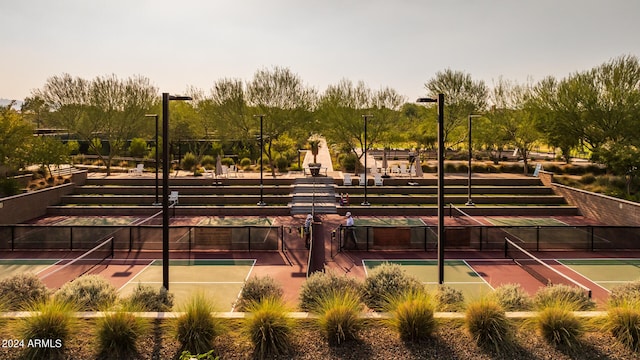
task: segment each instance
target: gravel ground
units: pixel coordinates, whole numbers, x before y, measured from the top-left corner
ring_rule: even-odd
[[[564,359],[639,359],[640,354],[635,354],[615,342],[609,334],[598,332],[590,332],[585,335],[581,344],[573,350],[564,350],[555,348],[547,344],[531,330],[521,329],[517,332],[515,344],[510,350],[497,354],[479,348],[459,324],[453,323],[441,324],[432,338],[417,344],[409,344],[400,340],[394,331],[379,323],[368,324],[359,334],[359,339],[339,346],[329,346],[325,338],[310,324],[304,323],[298,325],[294,333],[291,354],[273,359],[404,359]],[[135,359],[177,359],[180,353],[179,344],[171,337],[171,331],[167,329],[167,324],[155,323],[149,334],[142,339],[139,345],[140,352]],[[215,346],[221,359],[252,359],[251,345],[242,334],[238,322],[228,325],[228,331],[216,339]],[[96,345],[93,334],[93,325],[91,320],[83,320],[77,333],[69,343],[65,344],[65,359],[100,359],[95,352]],[[20,359],[21,351],[2,347],[0,351],[0,359]],[[0,331],[1,339],[11,338],[10,326],[6,324]]]

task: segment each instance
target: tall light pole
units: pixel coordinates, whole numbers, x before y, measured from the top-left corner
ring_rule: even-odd
[[[260,201],[256,204],[259,206],[265,206],[266,204],[263,200],[264,193],[263,192],[263,155],[264,149],[263,126],[263,119],[265,115],[263,114],[259,114],[261,115],[254,115],[254,117],[259,117],[260,121]]]
[[[169,100],[192,100],[192,97],[182,96],[174,96],[167,93],[162,93],[163,143],[163,177],[162,182],[163,192],[162,196],[163,216],[162,248],[163,256],[163,260],[162,264],[163,268],[163,287],[167,290],[169,290],[169,185],[170,167],[169,144],[170,140],[169,133]]]
[[[146,114],[145,117],[155,117],[155,202],[152,204],[156,206],[160,205],[159,198],[159,150],[158,146],[159,142],[159,124],[158,122],[159,118],[157,114]]]
[[[468,199],[465,205],[468,206],[475,206],[472,200],[471,192],[472,168],[472,117],[479,117],[482,115],[474,114],[469,114],[468,117],[468,175]]]
[[[367,182],[368,184],[367,177],[367,126],[368,118],[370,118],[374,116],[372,115],[362,115],[362,116],[364,120],[364,176],[363,174],[364,180],[364,201],[360,204],[363,206],[370,206],[370,203],[368,202],[367,195]]]
[[[444,219],[444,94],[440,93],[437,99],[431,98],[421,98],[417,99],[417,102],[433,103],[438,103],[438,147],[437,151],[438,165],[438,182],[437,180],[438,194],[437,206],[438,226],[437,232],[438,240],[438,284],[444,284],[444,252],[445,244]]]

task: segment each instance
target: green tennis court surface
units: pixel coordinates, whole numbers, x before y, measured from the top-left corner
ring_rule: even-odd
[[[354,220],[354,225],[359,226],[425,226],[426,224],[419,218],[359,218]]]
[[[88,226],[123,226],[131,224],[138,219],[134,218],[126,217],[70,217],[56,223],[56,225],[60,225],[75,226],[79,225]]]
[[[229,226],[270,226],[274,224],[275,219],[269,218],[247,217],[221,217],[219,218],[209,218],[201,220],[198,225]]]
[[[213,300],[216,307],[219,311],[230,311],[238,296],[255,263],[254,259],[243,260],[174,260],[170,262],[169,271],[169,292],[174,294],[174,310],[178,311],[196,292],[200,291]],[[159,288],[163,283],[162,272],[162,261],[154,261],[119,290],[121,296],[127,296],[140,284]]]
[[[463,260],[446,260],[444,266],[444,284],[460,291],[464,294],[465,300],[478,299],[494,290],[478,273]],[[438,268],[436,260],[363,260],[365,271],[368,274],[378,266],[386,262],[400,265],[405,272],[410,275],[415,277],[429,288],[435,288],[438,284]]]
[[[488,217],[487,220],[492,224],[498,226],[562,226],[567,224],[563,222],[553,218],[524,218],[516,217],[494,218]]]
[[[636,280],[640,280],[640,259],[566,259],[557,261],[568,267],[604,288],[610,290],[615,287]]]
[[[31,273],[36,274],[56,263],[56,260],[42,259],[0,259],[0,281],[22,273]]]

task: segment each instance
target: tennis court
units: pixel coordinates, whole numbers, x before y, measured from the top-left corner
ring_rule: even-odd
[[[600,286],[610,291],[615,287],[633,281],[640,280],[640,259],[566,259],[556,260],[560,263]]]
[[[446,260],[444,265],[445,281],[445,285],[449,286],[462,292],[466,300],[473,299],[478,299],[492,291],[493,287],[477,272],[464,260]],[[400,265],[407,274],[415,277],[429,288],[435,288],[438,284],[438,268],[436,260],[409,259],[403,260],[374,260],[362,259],[366,275],[383,263],[391,263]]]
[[[55,264],[58,260],[44,259],[0,259],[0,280],[3,280],[19,274],[28,273],[32,273],[37,274],[45,270]]]
[[[554,218],[550,218],[540,217],[536,218],[518,217],[504,217],[498,218],[488,217],[487,220],[492,224],[498,226],[566,226],[567,224],[561,221]]]
[[[372,218],[360,218],[354,219],[354,225],[359,226],[426,226],[425,222],[419,218],[399,218],[377,217]]]
[[[199,291],[203,292],[208,298],[212,299],[217,308],[221,311],[231,311],[240,293],[256,262],[254,259],[228,260],[171,260],[169,268],[169,291],[174,294],[174,309],[178,309],[187,302],[192,295]],[[162,284],[162,261],[154,260],[118,290],[121,296],[127,296],[140,284],[159,288]]]

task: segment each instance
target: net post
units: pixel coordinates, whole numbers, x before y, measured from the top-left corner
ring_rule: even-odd
[[[426,252],[428,251],[427,244],[427,226],[423,226],[424,234],[424,251]]]
[[[536,251],[540,251],[540,226],[538,226],[540,225],[536,226]]]
[[[69,248],[72,252],[73,250],[73,226],[69,226],[70,231],[69,242]]]
[[[110,257],[113,259],[115,256],[115,237],[111,237],[110,248]]]
[[[592,290],[589,289],[588,292],[588,298],[591,299],[592,297]]]
[[[504,241],[504,257],[507,258],[508,258],[508,240],[505,236]]]
[[[248,242],[247,247],[248,245],[248,251],[251,251],[251,227],[247,227],[248,231]]]

